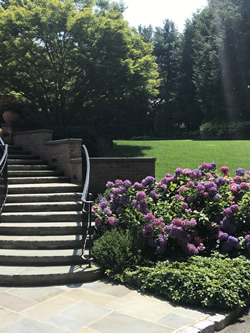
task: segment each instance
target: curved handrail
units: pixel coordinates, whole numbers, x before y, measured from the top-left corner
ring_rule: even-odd
[[[89,188],[90,168],[90,163],[88,151],[85,145],[82,145],[82,178],[84,181],[84,186],[81,198],[82,204],[82,234],[83,240],[82,257],[83,259],[88,261],[89,263],[90,268],[91,266],[91,252],[92,242],[90,229],[91,223],[91,214],[93,201],[91,201],[87,200],[89,194],[88,192]],[[87,259],[84,254],[86,248],[87,242],[87,236],[89,236],[89,255]],[[85,168],[84,166],[85,163]]]
[[[2,154],[0,161],[0,216],[4,207],[8,191],[8,172],[7,167],[8,149],[8,145],[4,143],[4,142],[0,136],[0,150]]]
[[[89,186],[90,168],[90,164],[88,151],[85,145],[82,145],[82,162],[83,164],[84,154],[85,156],[85,177],[84,186],[81,199],[83,202],[87,201],[88,191]]]

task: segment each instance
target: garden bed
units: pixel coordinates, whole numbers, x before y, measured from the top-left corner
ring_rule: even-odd
[[[244,305],[244,301],[250,294],[249,260],[250,240],[250,172],[238,167],[235,176],[230,177],[229,168],[225,166],[217,171],[215,162],[209,163],[203,162],[199,168],[194,170],[177,168],[173,175],[168,174],[158,182],[151,176],[145,178],[142,182],[133,184],[128,180],[118,180],[114,183],[108,182],[106,192],[98,198],[93,208],[95,215],[97,240],[94,245],[93,252],[97,260],[104,266],[109,277],[140,288],[162,294],[168,299],[178,302],[209,307],[230,308]]]

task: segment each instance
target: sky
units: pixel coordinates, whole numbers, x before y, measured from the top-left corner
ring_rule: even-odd
[[[170,19],[176,23],[179,31],[182,32],[185,24],[186,19],[190,18],[191,20],[193,13],[197,13],[197,9],[203,9],[207,4],[207,0],[122,0],[128,8],[126,10],[124,14],[125,20],[129,22],[130,26],[138,27],[141,23],[142,26],[151,24],[153,27],[158,26],[163,27],[163,21],[166,19]]]

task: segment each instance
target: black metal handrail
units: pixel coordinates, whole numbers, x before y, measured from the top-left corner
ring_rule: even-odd
[[[1,158],[0,163],[0,218],[7,197],[8,189],[8,167],[7,163],[8,153],[8,145],[4,143],[4,142],[0,136],[0,154]]]
[[[82,145],[82,180],[84,180],[84,186],[81,199],[82,203],[82,236],[83,242],[82,253],[82,257],[83,259],[88,261],[90,268],[92,259],[91,255],[92,245],[91,217],[93,201],[89,200],[90,195],[88,191],[89,189],[90,167],[90,163],[88,151],[85,145]],[[88,240],[89,246],[89,254],[87,258],[84,253],[85,253],[87,242]]]

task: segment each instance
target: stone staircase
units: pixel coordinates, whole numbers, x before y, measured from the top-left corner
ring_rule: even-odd
[[[70,183],[70,179],[64,176],[63,172],[49,167],[46,161],[40,160],[39,157],[23,151],[21,147],[15,146],[9,146],[8,167],[8,197],[0,220],[0,286],[39,286],[78,283],[96,280],[102,275],[102,269],[93,263],[91,269],[86,260],[82,259],[82,225],[81,202],[80,202],[82,186]]]

